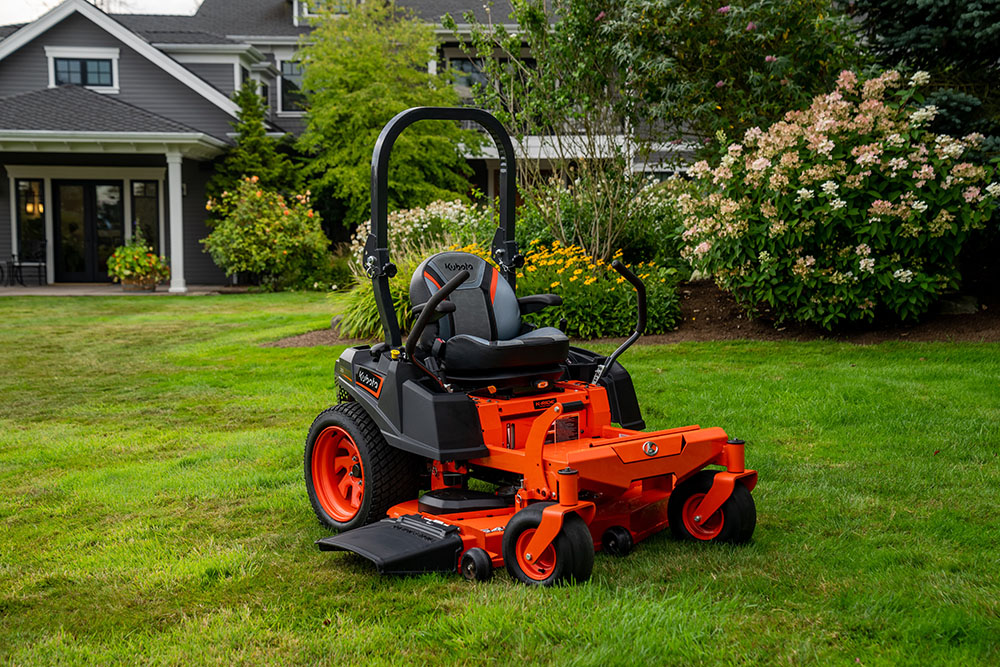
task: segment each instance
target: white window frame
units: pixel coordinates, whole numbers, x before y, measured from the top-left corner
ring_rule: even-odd
[[[116,94],[120,93],[119,82],[119,61],[120,49],[108,47],[76,47],[44,46],[48,64],[48,88],[56,87],[55,59],[59,58],[111,60],[112,68],[112,86],[84,86],[89,90],[106,94]]]
[[[312,11],[312,4],[315,2],[322,4],[323,0],[293,0],[293,26],[300,27],[300,19],[314,18],[320,16],[319,13]],[[343,4],[353,4],[354,0],[345,0]],[[342,14],[347,12],[336,12]]]
[[[277,88],[277,97],[276,102],[278,116],[283,117],[304,117],[307,112],[299,110],[284,110],[283,105],[283,97],[284,75],[282,72],[282,66],[283,62],[294,62],[292,58],[276,59],[276,65],[279,73],[276,78]]]

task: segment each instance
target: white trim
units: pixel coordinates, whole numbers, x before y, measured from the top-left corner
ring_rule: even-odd
[[[179,133],[167,133],[139,132],[131,133],[46,131],[36,130],[0,130],[0,152],[63,152],[163,154],[168,151],[181,151],[184,155],[197,159],[208,159],[221,154],[228,144],[217,138],[199,132]]]
[[[217,55],[221,54],[236,55],[245,55],[258,62],[264,59],[264,55],[252,44],[244,43],[222,44],[199,44],[155,42],[151,45],[165,52],[175,54],[198,55]]]
[[[240,90],[242,83],[241,70],[242,66],[241,62],[238,61],[233,65],[234,69],[234,92]]]
[[[84,87],[93,91],[106,94],[119,94],[119,61],[120,49],[109,47],[81,47],[51,46],[45,45],[44,49],[47,57],[48,69],[49,88],[57,87],[55,71],[55,59],[59,58],[111,60],[112,80],[110,86],[97,86],[89,85]]]
[[[16,178],[8,169],[9,181],[10,215],[11,251],[12,256],[18,254],[17,221],[17,194],[15,189],[16,183]]]
[[[111,35],[155,64],[213,104],[232,116],[236,116],[238,106],[220,91],[195,75],[169,56],[155,48],[148,42],[84,0],[66,0],[35,21],[24,26],[0,42],[0,60],[6,57],[42,34],[75,12],[89,19]]]
[[[54,209],[51,178],[44,178],[44,196],[46,205],[45,216],[46,252],[46,282],[52,285],[55,281],[54,238]]]
[[[166,156],[168,176],[170,223],[170,261],[171,275],[169,293],[187,293],[184,269],[183,214],[182,174],[183,158],[179,152],[167,152]]]
[[[220,53],[218,54],[200,54],[180,53],[172,56],[174,60],[180,63],[191,64],[224,64],[228,65],[239,61],[239,54]]]

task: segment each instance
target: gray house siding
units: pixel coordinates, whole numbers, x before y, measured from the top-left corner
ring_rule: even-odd
[[[0,165],[0,264],[6,271],[6,262],[12,254],[11,239],[10,200],[9,183],[8,174],[4,168]]]
[[[234,92],[235,78],[234,65],[215,63],[184,63],[185,67],[190,70],[228,96]]]
[[[87,18],[75,13],[0,61],[0,97],[39,89],[48,86],[48,64],[44,46],[116,47],[120,49],[119,64],[119,88],[118,99],[182,123],[206,133],[224,139],[231,128],[232,117],[138,53],[117,40]]]
[[[202,163],[185,159],[182,166],[182,175],[186,191],[183,201],[185,277],[188,284],[221,284],[227,282],[224,272],[214,263],[210,255],[204,251],[204,246],[199,242],[210,233],[206,223],[206,185],[213,173],[211,163]]]

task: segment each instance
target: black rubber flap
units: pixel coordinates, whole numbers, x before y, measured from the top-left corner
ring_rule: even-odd
[[[420,497],[418,503],[419,511],[431,514],[448,514],[496,509],[502,509],[512,506],[514,502],[513,496],[507,497],[502,497],[492,493],[463,489],[440,489],[427,492]]]
[[[427,519],[419,515],[408,515],[398,518],[388,519],[317,541],[320,550],[327,551],[341,550],[354,552],[372,561],[380,573],[405,574],[427,572],[455,572],[458,568],[458,559],[463,546],[458,527]]]

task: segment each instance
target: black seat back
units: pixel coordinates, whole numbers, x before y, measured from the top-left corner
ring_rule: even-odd
[[[462,334],[475,336],[488,340],[511,340],[521,332],[520,311],[514,290],[486,260],[470,253],[458,251],[447,251],[433,255],[422,262],[414,272],[409,289],[411,304],[415,306],[427,302],[431,295],[461,270],[467,270],[471,275],[448,297],[456,306],[455,312],[439,320],[435,331],[430,332],[436,337],[446,340],[455,335]],[[429,325],[428,330],[434,329],[434,325]]]

